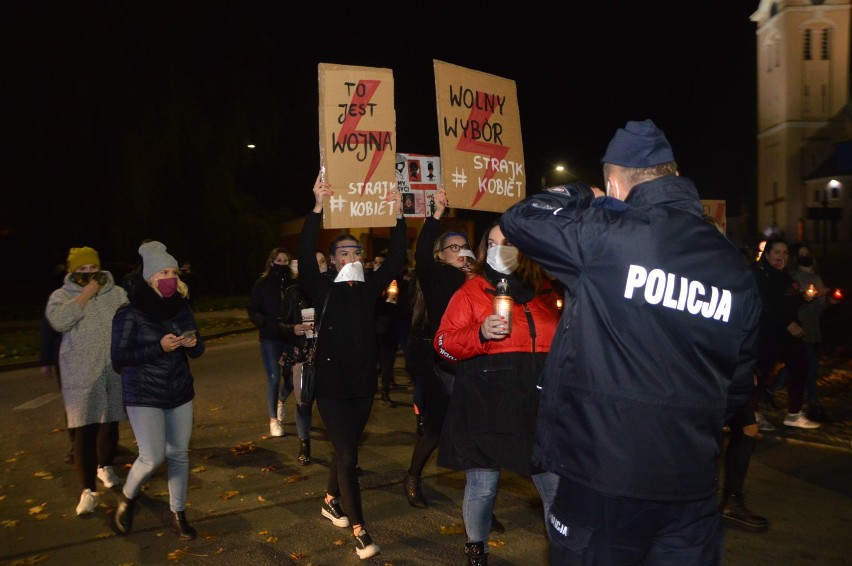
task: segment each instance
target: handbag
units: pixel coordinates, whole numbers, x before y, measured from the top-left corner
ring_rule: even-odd
[[[296,396],[300,404],[305,404],[313,402],[315,393],[315,360],[317,344],[321,323],[324,316],[330,292],[326,294],[323,307],[313,331],[314,337],[311,341],[310,345],[306,348],[304,358],[301,362],[294,364],[293,369],[293,376],[294,390],[297,389]]]

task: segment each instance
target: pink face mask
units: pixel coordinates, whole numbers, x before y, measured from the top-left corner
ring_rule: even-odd
[[[175,277],[171,278],[166,278],[157,280],[157,288],[158,290],[164,298],[168,298],[172,296],[177,292],[178,279]]]

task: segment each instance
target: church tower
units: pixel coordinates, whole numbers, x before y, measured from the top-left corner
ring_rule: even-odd
[[[843,169],[837,167],[837,145],[852,139],[850,127],[850,24],[852,20],[852,2],[848,0],[762,0],[751,18],[757,25],[757,123],[758,186],[757,209],[758,229],[766,234],[775,230],[791,241],[804,239],[814,241],[826,223],[820,216],[838,217],[832,224],[833,236],[847,243],[852,241],[849,216],[852,193],[852,169],[840,187],[833,177]],[[837,211],[815,210],[830,207],[842,209]]]

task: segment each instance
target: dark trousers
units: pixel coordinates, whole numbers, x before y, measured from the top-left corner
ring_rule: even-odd
[[[653,501],[625,498],[608,497],[562,477],[548,520],[550,566],[575,566],[597,564],[664,566],[713,566],[721,564],[723,552],[723,533],[715,494],[698,501]]]
[[[413,452],[408,473],[419,477],[428,460],[439,444],[441,432],[446,415],[449,402],[449,397],[444,391],[434,371],[431,374],[412,376],[422,387],[423,396],[422,401],[422,406],[418,406],[420,413],[425,419],[424,435],[418,437]]]
[[[74,463],[83,488],[97,491],[96,482],[97,466],[112,466],[118,443],[118,422],[110,422],[108,423],[95,423],[72,429],[74,433]]]
[[[344,512],[349,518],[351,525],[364,524],[360,490],[356,472],[358,443],[368,420],[373,402],[373,396],[364,398],[342,399],[316,398],[317,407],[326,427],[326,432],[334,450],[329,472],[327,487],[327,493],[335,497],[339,497]]]
[[[788,396],[787,401],[787,413],[799,413],[802,407],[807,376],[809,369],[807,354],[803,340],[790,336],[789,338],[775,339],[768,337],[760,342],[757,364],[759,382],[752,398],[752,405],[754,410],[758,410],[760,398],[767,388],[772,370],[777,363],[783,363],[789,372],[789,377],[786,383]]]

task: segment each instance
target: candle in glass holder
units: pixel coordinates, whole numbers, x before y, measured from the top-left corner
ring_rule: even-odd
[[[808,297],[813,298],[817,296],[818,292],[814,284],[812,283],[811,282],[805,292],[805,293]]]
[[[838,288],[834,290],[833,297],[833,298],[837,300],[839,300],[843,299],[843,295],[841,290],[842,289]]]
[[[397,281],[393,280],[390,284],[386,290],[387,296],[386,302],[391,303],[397,303],[397,299],[399,290],[398,288]]]

